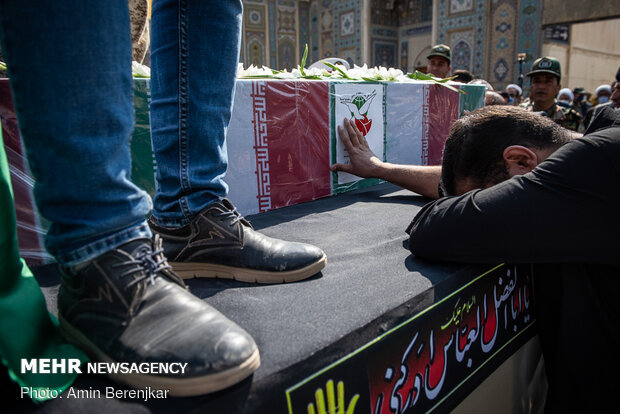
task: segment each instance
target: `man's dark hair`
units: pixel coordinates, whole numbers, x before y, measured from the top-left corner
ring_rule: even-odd
[[[570,132],[549,119],[521,108],[510,106],[489,106],[473,111],[454,123],[445,144],[443,156],[440,190],[447,195],[456,195],[457,181],[466,179],[480,188],[498,183],[510,178],[503,156],[504,149],[512,145],[521,145],[531,149],[557,149],[571,139]]]
[[[467,70],[464,69],[454,70],[451,77],[454,77],[454,81],[465,83],[467,83],[474,79],[474,77],[472,73]]]

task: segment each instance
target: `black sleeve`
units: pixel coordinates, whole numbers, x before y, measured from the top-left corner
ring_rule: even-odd
[[[410,250],[418,257],[437,260],[476,263],[523,262],[587,262],[620,263],[620,128],[614,127],[574,140],[562,147],[530,173],[509,180],[485,190],[475,190],[459,197],[443,198],[425,206],[414,219],[410,227]]]

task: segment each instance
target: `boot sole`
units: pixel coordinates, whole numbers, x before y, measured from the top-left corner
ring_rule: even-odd
[[[252,374],[260,365],[260,355],[257,348],[248,359],[238,366],[222,372],[189,378],[179,378],[130,373],[126,374],[105,374],[116,382],[128,385],[134,388],[144,388],[149,387],[162,390],[169,390],[168,395],[182,397],[197,396],[216,392],[229,387],[240,382]],[[111,363],[124,362],[116,361],[100,349],[78,330],[66,321],[59,314],[58,318],[61,332],[66,339],[86,351],[92,359],[99,362]]]
[[[270,284],[274,284],[300,281],[316,274],[326,266],[327,258],[325,254],[319,260],[303,268],[287,271],[265,271],[253,269],[227,266],[208,263],[190,262],[169,262],[175,273],[184,279],[201,278],[212,278],[233,279],[239,281],[251,283]]]

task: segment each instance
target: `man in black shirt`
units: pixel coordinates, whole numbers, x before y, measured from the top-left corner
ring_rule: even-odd
[[[521,175],[512,174],[508,165],[495,164],[487,180],[478,180],[457,174],[446,176],[447,164],[468,163],[456,153],[443,159],[442,185],[449,194],[464,194],[457,197],[442,198],[425,206],[410,224],[410,250],[418,257],[436,260],[472,263],[535,263],[534,286],[537,303],[539,328],[549,385],[546,412],[604,412],[616,406],[615,393],[620,386],[620,311],[616,301],[620,290],[620,220],[618,212],[620,204],[620,119],[618,111],[603,111],[592,123],[598,130],[589,129],[584,136],[565,144],[528,173]],[[463,120],[465,133],[475,136],[481,130],[467,126],[467,120]]]

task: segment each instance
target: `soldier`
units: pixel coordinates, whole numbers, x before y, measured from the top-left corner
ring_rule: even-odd
[[[557,123],[566,128],[577,131],[581,122],[581,115],[573,109],[564,107],[557,104],[556,98],[561,88],[561,70],[559,61],[552,57],[542,57],[533,62],[532,69],[527,75],[530,79],[530,101],[521,105],[529,111],[539,112],[543,115],[549,117]]]
[[[427,72],[435,76],[440,78],[444,78],[448,77],[451,70],[451,54],[450,47],[444,44],[440,44],[432,47],[431,51],[427,57],[428,61],[427,66]]]

